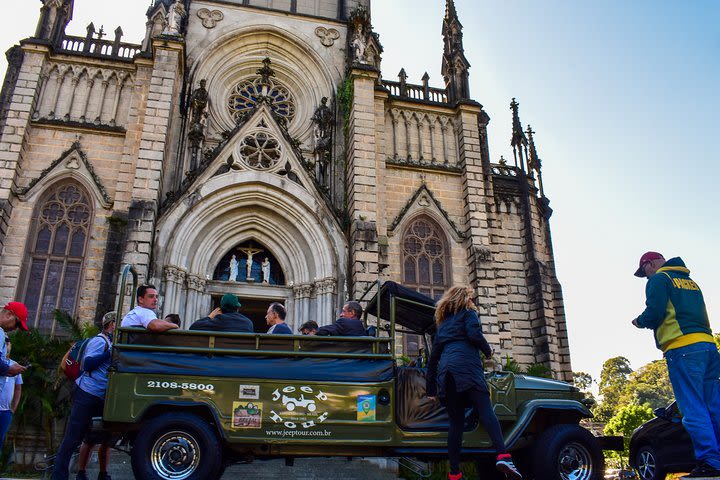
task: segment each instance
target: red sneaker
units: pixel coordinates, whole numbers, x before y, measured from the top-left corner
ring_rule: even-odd
[[[448,473],[448,480],[461,480],[463,477],[461,472],[457,474]]]

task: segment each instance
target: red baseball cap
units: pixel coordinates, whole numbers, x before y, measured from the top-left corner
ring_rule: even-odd
[[[650,251],[643,254],[640,259],[638,268],[634,275],[641,278],[646,276],[644,270],[645,264],[651,261],[659,259],[665,259],[661,254],[657,252]]]
[[[12,301],[5,304],[4,308],[14,313],[18,319],[20,323],[20,329],[27,331],[29,330],[26,323],[28,315],[28,311],[26,307],[23,303],[19,302]]]

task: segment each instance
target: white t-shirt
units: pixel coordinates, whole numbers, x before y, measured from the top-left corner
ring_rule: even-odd
[[[146,328],[151,321],[157,319],[156,313],[152,310],[138,305],[126,314],[121,323],[121,327],[141,327]]]
[[[23,383],[22,377],[19,373],[16,377],[0,377],[0,382],[5,383],[1,391],[0,389],[0,411],[6,411],[11,409],[11,406],[14,395],[15,385],[22,385]],[[17,363],[11,360],[10,365]]]

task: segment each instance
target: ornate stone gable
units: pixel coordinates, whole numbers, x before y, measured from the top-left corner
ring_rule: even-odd
[[[92,164],[82,150],[79,140],[74,142],[70,148],[54,161],[36,177],[31,180],[27,186],[18,188],[16,194],[23,201],[29,200],[42,190],[44,186],[50,184],[63,177],[71,177],[83,183],[88,189],[94,193],[102,207],[109,209],[114,204],[103,183],[96,173]]]
[[[391,237],[397,231],[401,230],[399,227],[403,224],[405,219],[412,217],[418,213],[422,213],[429,214],[438,221],[439,224],[447,226],[457,241],[464,239],[465,235],[451,219],[449,215],[442,206],[440,202],[436,199],[431,190],[424,182],[407,202],[407,203],[394,219],[388,229],[388,233]]]
[[[298,148],[298,144],[288,135],[285,120],[274,113],[269,103],[263,101],[243,116],[235,129],[227,135],[225,140],[213,150],[206,153],[205,157],[197,169],[188,173],[179,190],[169,194],[162,206],[162,213],[169,212],[178,201],[195,202],[195,192],[211,178],[228,174],[233,171],[254,171],[283,178],[293,182],[307,190],[320,201],[330,206],[325,190],[318,184],[314,176],[310,173],[312,168],[307,162]]]

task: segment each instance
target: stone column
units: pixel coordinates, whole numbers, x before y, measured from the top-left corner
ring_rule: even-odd
[[[178,313],[182,319],[183,314],[182,309],[185,305],[181,298],[186,294],[184,285],[187,274],[184,270],[179,267],[171,265],[166,265],[163,270],[165,297],[163,312],[164,316],[170,313]]]
[[[347,195],[350,221],[350,241],[349,250],[351,265],[349,274],[351,296],[356,297],[377,279],[378,271],[377,192],[377,180],[378,160],[376,152],[375,86],[380,75],[376,69],[368,67],[354,67],[349,74],[353,84],[353,98],[348,120],[347,168],[346,172],[348,189]]]
[[[187,276],[187,295],[185,311],[182,318],[183,328],[187,328],[196,320],[203,317],[209,313],[209,303],[210,296],[205,294],[206,280],[200,276],[192,274]]]
[[[336,288],[337,280],[331,277],[327,277],[315,282],[316,300],[318,307],[318,320],[316,320],[319,325],[326,325],[331,323],[334,319],[333,305]]]
[[[14,296],[24,248],[24,239],[17,238],[11,241],[12,245],[7,244],[9,227],[15,198],[13,191],[16,182],[18,165],[26,152],[26,137],[32,113],[36,107],[43,65],[48,51],[47,45],[37,45],[28,41],[22,46],[23,55],[12,94],[8,94],[8,103],[3,110],[6,114],[0,133],[0,251],[3,256],[3,265],[0,283],[0,294],[6,299]]]
[[[466,249],[470,276],[469,280],[479,298],[478,305],[488,339],[497,349],[500,343],[496,303],[496,285],[492,246],[489,233],[489,220],[486,205],[488,201],[484,176],[483,146],[481,142],[478,120],[483,113],[481,105],[471,101],[461,101],[456,108],[455,124],[459,150],[459,164],[463,170],[462,198],[464,199],[465,235],[467,239],[464,244]]]
[[[145,106],[145,114],[139,134],[139,147],[132,185],[129,210],[129,232],[124,261],[135,265],[138,271],[147,277],[155,223],[157,218],[159,199],[166,155],[170,155],[169,135],[172,129],[173,110],[181,95],[184,66],[184,43],[181,38],[177,40],[158,38],[153,41],[154,60],[150,73],[147,102]]]
[[[302,284],[294,285],[293,288],[294,296],[295,300],[294,305],[295,318],[300,321],[299,325],[311,319],[310,316],[310,298],[313,291],[313,285],[308,283],[304,283]]]

